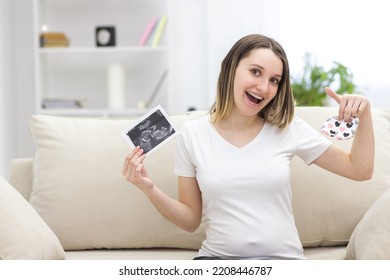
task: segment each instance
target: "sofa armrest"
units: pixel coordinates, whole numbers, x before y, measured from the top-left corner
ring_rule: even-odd
[[[31,191],[33,178],[32,177],[33,158],[19,158],[17,159],[13,159],[10,164],[9,183],[26,199],[28,199]]]
[[[389,217],[390,207],[390,189],[389,189],[384,193],[372,204],[359,223],[353,232],[347,247],[346,256],[347,259],[374,260],[390,260],[390,221]]]

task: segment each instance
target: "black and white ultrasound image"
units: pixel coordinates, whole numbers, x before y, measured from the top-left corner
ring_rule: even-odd
[[[137,125],[127,132],[127,135],[131,140],[135,146],[140,146],[144,151],[144,153],[147,153],[157,146],[176,132],[169,122],[165,117],[163,113],[158,109],[143,121]]]

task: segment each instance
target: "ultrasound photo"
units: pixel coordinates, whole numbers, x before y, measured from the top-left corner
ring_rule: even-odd
[[[144,151],[144,153],[150,153],[155,150],[174,136],[175,136],[176,130],[173,125],[169,121],[167,115],[163,109],[160,104],[153,109],[145,115],[139,119],[136,123],[132,125],[125,130],[121,132],[127,143],[133,148],[139,145]]]

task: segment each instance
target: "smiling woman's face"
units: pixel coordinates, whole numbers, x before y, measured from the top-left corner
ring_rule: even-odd
[[[276,95],[278,91],[279,82],[281,81],[283,72],[283,62],[269,49],[259,48],[251,51],[249,55],[242,59],[239,63],[236,69],[234,81],[234,110],[239,110],[242,114],[250,116],[258,114]]]

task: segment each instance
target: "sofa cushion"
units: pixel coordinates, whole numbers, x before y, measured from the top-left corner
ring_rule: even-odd
[[[388,190],[371,206],[357,226],[352,235],[347,247],[347,259],[380,260],[378,259],[389,260],[390,258],[390,190]]]
[[[293,206],[296,223],[302,243],[306,247],[346,245],[353,231],[365,213],[376,199],[390,187],[390,174],[389,169],[390,155],[388,147],[390,139],[390,110],[384,109],[372,109],[376,149],[375,160],[375,167],[372,179],[360,182],[354,181],[331,173],[318,167],[314,164],[307,167],[297,156],[293,159],[291,172],[293,199]],[[328,117],[338,115],[337,107],[296,107],[296,113],[318,131],[323,123]],[[347,151],[351,148],[352,140],[339,140],[329,137],[331,141]]]
[[[195,234],[185,233],[161,217],[142,193],[123,179],[121,172],[124,159],[130,150],[119,132],[129,126],[130,120],[108,120],[67,118],[48,116],[34,116],[31,120],[31,132],[37,145],[36,155],[34,160],[33,189],[29,200],[57,235],[66,249],[109,248],[172,247],[195,249],[199,247],[204,237],[204,223]],[[390,114],[389,110],[373,110],[374,125],[376,144],[375,169],[373,179],[363,182],[355,182],[321,169],[314,165],[307,166],[298,158],[293,159],[291,172],[294,213],[299,234],[304,247],[346,245],[354,229],[372,203],[389,188],[390,182],[388,142],[390,137],[389,124]],[[177,196],[177,179],[173,172],[174,139],[148,157],[145,163],[150,176],[158,186],[173,197]],[[325,119],[338,113],[335,107],[297,107],[297,114],[319,131]],[[183,122],[200,116],[206,112],[200,111],[170,117],[178,129]],[[329,139],[349,151],[352,141]]]
[[[72,118],[40,115],[31,117],[30,130],[36,145],[36,151],[33,170],[33,186],[29,201],[56,234],[66,250],[75,250],[105,248],[128,248],[169,247],[189,249],[198,249],[204,238],[204,226],[194,233],[185,232],[162,217],[142,192],[125,180],[121,173],[124,160],[131,149],[119,133],[131,124],[132,120],[106,119]],[[177,179],[173,172],[174,139],[146,158],[145,165],[155,184],[172,197],[177,197]],[[194,112],[175,117],[171,116],[171,120],[177,128],[185,121],[198,116],[205,112]]]
[[[33,208],[4,178],[0,176],[0,259],[24,259],[28,260],[37,259],[65,259],[65,253],[58,239],[52,231]]]

